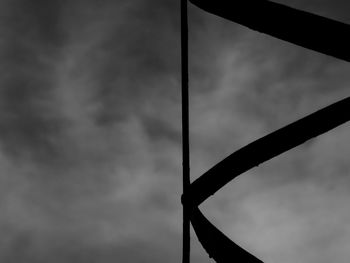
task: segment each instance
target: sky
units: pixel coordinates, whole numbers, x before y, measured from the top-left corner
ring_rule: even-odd
[[[181,175],[180,30],[179,0],[0,0],[0,11],[0,263],[108,263],[112,262],[133,263],[181,262],[182,232]],[[189,3],[191,179],[195,179],[229,154],[250,142],[310,113],[349,95],[350,65],[337,59],[313,52],[250,30],[204,12]],[[201,210],[220,229],[237,243],[267,263],[347,263],[350,255],[350,165],[349,124],[346,124],[240,176],[202,204]],[[344,0],[279,0],[284,4],[349,23],[350,3]],[[193,263],[212,263],[193,233],[191,257]]]

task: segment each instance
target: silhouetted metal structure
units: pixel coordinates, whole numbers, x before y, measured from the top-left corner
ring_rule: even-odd
[[[350,120],[350,97],[348,97],[255,141],[235,152],[217,164],[192,183],[188,189],[189,178],[184,178],[184,192],[182,199],[185,214],[190,213],[190,219],[199,240],[208,253],[216,262],[223,263],[241,262],[252,263],[257,263],[261,261],[234,243],[206,219],[199,209],[198,206],[222,187],[236,177],[254,167],[301,144],[308,140],[327,132]],[[350,26],[340,22],[265,0],[190,0],[193,4],[207,11],[255,30],[306,48],[350,62],[350,33]],[[188,100],[188,96],[183,98],[183,111],[187,116],[183,121],[188,121]],[[186,65],[182,70],[183,80],[187,80],[188,69]],[[182,39],[187,41],[187,27],[182,27]],[[189,246],[185,245],[183,250],[188,249],[183,254],[189,256]],[[186,16],[182,16],[187,25],[187,10],[182,9]],[[183,81],[183,92],[188,92],[188,87]],[[184,164],[184,176],[189,176],[189,165],[187,174]],[[187,59],[187,50],[182,57]],[[183,43],[182,47],[187,49],[187,45]],[[189,143],[185,139],[182,143]],[[186,0],[182,0],[184,5]],[[183,127],[188,124],[184,123]]]
[[[190,161],[189,138],[189,101],[188,72],[188,29],[187,0],[181,0],[181,54],[182,88],[182,129],[183,163],[183,193],[187,195],[190,185]],[[190,263],[190,211],[187,206],[183,206],[183,248],[182,263]]]

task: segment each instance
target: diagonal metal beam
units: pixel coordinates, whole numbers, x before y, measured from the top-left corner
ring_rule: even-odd
[[[344,23],[303,11],[299,10],[280,4],[264,0],[190,0],[191,3],[206,11],[247,27],[253,30],[258,31],[291,43],[328,55],[350,62],[350,26]]]
[[[218,263],[229,263],[233,262],[252,263],[262,263],[262,261],[255,257],[233,242],[212,224],[209,221],[201,212],[197,207],[191,212],[191,220],[193,227],[200,242],[211,258],[212,258]]]
[[[331,130],[346,122],[350,121],[350,96],[303,118],[249,144],[230,155],[206,172],[192,183],[190,187],[189,197],[183,195],[183,202],[188,202],[194,207],[199,205],[206,199],[236,177],[252,168],[293,148],[313,138]]]

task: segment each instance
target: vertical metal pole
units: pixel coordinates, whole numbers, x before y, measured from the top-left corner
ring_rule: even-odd
[[[183,158],[183,193],[187,193],[189,189],[190,183],[190,163],[189,140],[189,88],[188,81],[189,83],[188,70],[188,23],[187,4],[187,0],[181,0],[181,64],[182,86],[182,136]],[[185,206],[183,206],[183,248],[182,263],[190,263],[190,213],[189,209]]]

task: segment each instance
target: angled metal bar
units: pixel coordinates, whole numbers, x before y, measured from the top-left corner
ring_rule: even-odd
[[[246,251],[232,241],[212,224],[209,221],[201,212],[197,207],[192,210],[191,216],[191,221],[194,229],[199,240],[203,247],[212,259],[219,263],[230,263],[234,262],[253,263],[262,263],[262,261],[257,258]]]
[[[193,182],[190,187],[190,196],[183,195],[183,202],[188,203],[193,207],[198,206],[206,199],[236,177],[254,167],[295,147],[313,138],[331,130],[342,124],[350,120],[350,96],[303,118],[261,138],[253,142],[233,153],[217,164]]]
[[[307,12],[299,10],[280,4],[264,0],[190,0],[191,3],[206,11],[247,27],[253,30],[258,31],[291,43],[328,55],[350,62],[350,25]]]

